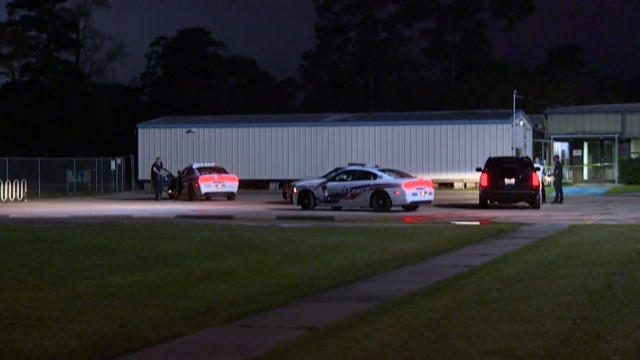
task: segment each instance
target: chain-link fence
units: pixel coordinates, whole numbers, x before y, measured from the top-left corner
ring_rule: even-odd
[[[132,154],[127,156],[91,158],[24,158],[18,157],[0,158],[0,179],[5,181],[26,180],[28,185],[28,198],[56,197],[70,195],[84,195],[119,192],[130,191],[136,189],[135,174],[135,158]]]

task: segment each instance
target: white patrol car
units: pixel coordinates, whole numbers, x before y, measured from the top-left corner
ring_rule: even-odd
[[[392,206],[400,206],[407,211],[414,211],[422,204],[429,204],[433,202],[434,196],[434,190],[432,181],[427,179],[420,179],[401,171],[393,169],[385,169],[362,166],[349,166],[336,173],[332,177],[297,182],[293,189],[293,203],[299,205],[302,209],[309,210],[317,206],[329,206],[334,209],[339,209],[343,207],[356,208],[372,208],[376,211],[389,211]]]
[[[169,192],[170,197],[177,199],[185,193],[190,201],[203,197],[208,200],[214,196],[225,197],[229,200],[235,200],[238,189],[239,180],[237,176],[229,173],[226,169],[214,163],[193,163],[178,173],[176,180]]]

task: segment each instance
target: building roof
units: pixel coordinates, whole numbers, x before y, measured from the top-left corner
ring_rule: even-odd
[[[221,115],[205,116],[193,115],[165,116],[138,124],[138,128],[178,128],[201,127],[285,126],[328,126],[340,124],[347,125],[373,124],[378,125],[409,123],[449,123],[453,122],[482,123],[503,123],[511,121],[513,117],[513,110],[472,110],[468,111],[409,112],[363,113],[334,113],[312,114],[277,114],[255,115]],[[519,109],[516,113],[529,121],[527,115]]]
[[[550,115],[557,114],[574,114],[597,113],[610,113],[633,112],[640,112],[640,103],[622,103],[620,104],[609,104],[587,105],[564,107],[560,107],[550,108],[545,112]]]

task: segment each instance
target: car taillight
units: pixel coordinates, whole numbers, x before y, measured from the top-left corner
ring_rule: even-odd
[[[420,178],[414,180],[410,180],[403,182],[402,187],[403,190],[408,192],[414,190],[414,189],[424,187],[433,189],[433,184],[432,180],[428,179],[425,179],[427,180]]]
[[[481,174],[480,181],[480,186],[483,187],[483,188],[488,186],[489,184],[488,173],[484,172]]]
[[[533,172],[532,175],[532,181],[531,179],[532,185],[533,187],[537,187],[540,186],[540,180],[537,173],[535,172]]]

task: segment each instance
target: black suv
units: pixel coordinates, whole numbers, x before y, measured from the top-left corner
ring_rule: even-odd
[[[481,172],[480,183],[479,204],[480,208],[487,208],[489,202],[508,203],[527,202],[533,209],[539,209],[541,204],[541,183],[537,173],[537,169],[529,157],[492,157],[488,158],[483,168],[477,168],[476,171]]]

